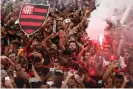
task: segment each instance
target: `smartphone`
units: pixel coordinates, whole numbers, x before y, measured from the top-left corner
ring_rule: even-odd
[[[7,81],[11,79],[9,77],[5,77],[6,82]]]
[[[54,82],[53,81],[49,81],[46,83],[50,86],[54,84]]]
[[[54,68],[50,68],[50,71],[54,72]]]
[[[48,76],[53,76],[54,74],[54,70],[55,72],[54,68],[50,68],[49,73],[48,71]]]
[[[69,19],[65,19],[64,22],[66,23],[70,23],[72,21]]]
[[[103,84],[103,80],[98,80],[98,84]]]
[[[32,63],[29,63],[28,66],[28,70],[32,70]]]
[[[5,84],[9,84],[10,82],[10,77],[5,77]]]

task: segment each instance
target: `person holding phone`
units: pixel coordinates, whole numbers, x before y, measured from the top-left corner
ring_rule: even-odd
[[[79,75],[76,74],[76,71],[72,70],[71,69],[68,73],[68,75],[65,80],[61,87],[62,88],[67,88],[65,87],[72,88],[84,88],[85,87],[83,83],[81,77],[80,79]]]

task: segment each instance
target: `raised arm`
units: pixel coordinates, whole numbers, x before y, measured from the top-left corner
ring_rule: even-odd
[[[46,42],[52,37],[56,35],[53,33],[51,35],[47,37],[42,41],[42,45],[45,50],[46,48],[47,53],[48,52],[48,48]]]
[[[79,63],[82,65],[86,66],[86,64],[83,60],[83,56],[82,58],[84,52],[88,49],[89,46],[85,47],[86,48],[83,47],[77,57]]]
[[[79,61],[81,57],[82,57],[85,50],[84,46],[79,53],[77,57],[77,58]]]
[[[16,62],[17,63],[13,63],[7,56],[6,58],[10,63],[16,70],[18,74],[18,76],[26,80],[27,81],[29,81],[30,76],[21,68],[21,65]]]
[[[109,67],[108,65],[108,68],[105,72],[102,78],[105,82],[106,81],[110,75],[111,75],[114,68],[118,67],[117,61],[113,61],[113,63],[112,61]]]
[[[75,74],[74,73],[74,77],[76,81],[77,81],[80,86],[80,88],[85,88],[85,84],[84,86],[82,79],[79,75]]]
[[[121,87],[122,88],[126,88],[127,84],[129,81],[128,77],[127,79],[128,76],[124,75],[126,76],[122,76],[124,77],[124,81]]]
[[[59,33],[59,38],[60,36],[59,42],[59,46],[61,50],[65,50],[64,43],[65,39],[64,36],[65,38],[64,34],[65,35],[63,31],[61,30]]]
[[[97,56],[95,57],[96,61],[96,69],[99,76],[102,76],[104,73],[105,72],[103,64],[103,60],[102,56]]]
[[[120,52],[124,42],[124,39],[121,39],[119,43],[118,50],[117,49],[117,54],[120,55]]]
[[[41,80],[41,79],[37,72],[36,71],[33,65],[32,64],[32,69],[34,73],[35,78],[39,80],[40,82]]]
[[[80,52],[77,57],[77,59],[80,59],[83,55],[83,54],[89,47],[88,43],[86,43],[82,48]],[[84,47],[85,45],[86,47]],[[86,45],[87,45],[88,46],[86,46]]]
[[[7,22],[11,17],[11,14],[14,12],[10,12],[6,17],[4,21],[6,24]]]
[[[76,41],[77,45],[81,48],[83,48],[83,46],[80,42]]]
[[[66,88],[67,84],[69,80],[73,75],[74,74],[70,71],[69,70],[68,75],[65,80],[61,87],[62,88]]]

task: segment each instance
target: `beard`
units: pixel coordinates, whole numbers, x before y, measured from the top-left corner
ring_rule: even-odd
[[[76,49],[69,49],[72,53],[77,51],[76,50]]]

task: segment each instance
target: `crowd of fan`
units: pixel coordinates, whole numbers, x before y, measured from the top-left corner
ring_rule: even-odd
[[[2,8],[1,25],[1,85],[2,88],[133,88],[133,40],[129,30],[122,27],[113,27],[112,23],[108,22],[108,26],[104,31],[104,38],[102,46],[98,41],[93,41],[89,39],[86,33],[86,29],[89,22],[88,18],[90,14],[95,8],[93,4],[92,5],[88,6],[87,5],[80,8],[76,8],[72,6],[74,5],[69,5],[65,7],[61,10],[50,9],[50,12],[47,19],[39,31],[28,37],[22,30],[17,23],[15,23],[18,18],[19,13],[19,9],[13,9],[13,11],[7,14],[5,10],[6,9]]]

